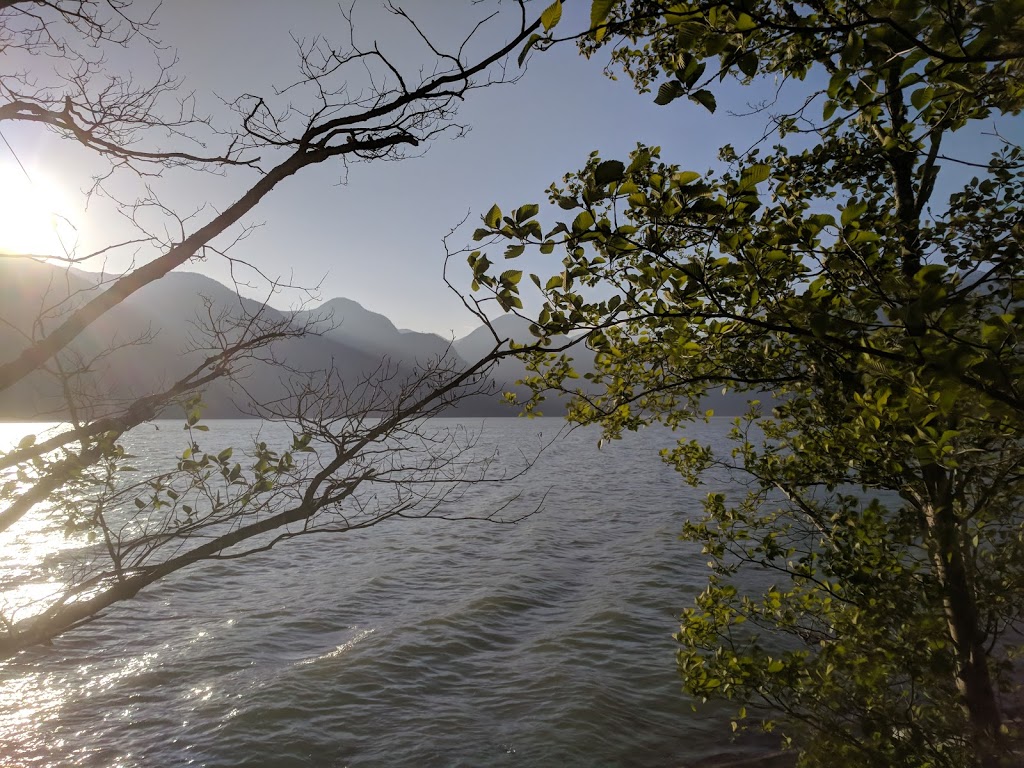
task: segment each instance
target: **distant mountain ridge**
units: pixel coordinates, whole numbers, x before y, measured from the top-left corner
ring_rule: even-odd
[[[259,312],[270,321],[314,322],[317,334],[276,342],[273,355],[294,370],[314,371],[334,366],[346,385],[354,385],[380,368],[383,359],[397,367],[399,377],[437,361],[452,367],[462,367],[480,360],[496,346],[496,336],[520,342],[532,341],[528,320],[512,315],[504,315],[452,342],[436,334],[397,328],[386,315],[370,311],[351,299],[335,297],[312,309],[287,312],[238,295],[234,290],[202,274],[175,271],[139,290],[88,327],[64,354],[84,362],[99,356],[89,375],[75,379],[74,386],[103,400],[110,408],[163,389],[202,363],[207,353],[200,348],[202,321]],[[98,295],[100,275],[46,264],[0,259],[0,362],[14,358],[30,341],[54,329],[74,307]],[[242,383],[245,393],[223,380],[213,383],[204,393],[207,417],[234,417],[248,415],[243,403],[248,397],[266,401],[281,397],[289,383],[282,371],[264,362],[253,361]],[[0,394],[0,419],[44,419],[65,417],[62,385],[51,375],[39,371]],[[503,403],[498,392],[493,397],[473,396],[451,411],[461,416],[515,416],[519,411]],[[522,361],[507,357],[491,371],[496,389],[527,397],[528,391],[514,383],[528,374]],[[746,398],[710,396],[708,406],[728,415],[742,412]],[[592,354],[581,345],[569,352],[580,374],[593,370]],[[558,398],[549,398],[545,414],[556,415],[563,411]],[[104,352],[112,343],[120,348]],[[587,386],[583,378],[572,383]],[[141,336],[146,343],[132,343]]]
[[[380,367],[384,359],[398,368],[398,378],[411,374],[415,366],[442,359],[447,366],[466,366],[449,342],[434,334],[416,332],[400,333],[387,317],[367,310],[352,300],[336,297],[311,310],[286,312],[243,297],[217,281],[195,272],[173,272],[137,291],[83,332],[70,347],[70,355],[85,361],[112,343],[126,345],[104,356],[91,373],[76,383],[84,392],[99,393],[109,406],[163,389],[203,362],[206,352],[197,348],[201,320],[260,311],[269,321],[291,320],[297,325],[316,320],[317,334],[275,342],[274,355],[294,369],[310,371],[335,366],[344,382],[353,387]],[[30,261],[0,260],[0,361],[12,359],[31,342],[59,325],[71,309],[98,295],[99,275]],[[59,381],[39,371],[0,395],[0,419],[64,418],[64,400]],[[255,399],[267,401],[282,396],[287,384],[281,371],[257,361],[244,381],[245,390]],[[211,385],[204,394],[207,417],[234,417],[247,415],[240,392],[221,380]],[[460,415],[487,416],[514,415],[498,398],[470,397],[455,410]],[[128,343],[140,336],[147,336],[145,344]]]
[[[386,316],[366,309],[353,300],[339,297],[325,302],[315,309],[294,313],[297,320],[313,319],[325,327],[324,336],[375,356],[383,353],[393,359],[423,364],[439,358],[455,356],[451,341],[447,341],[437,334],[398,329]]]

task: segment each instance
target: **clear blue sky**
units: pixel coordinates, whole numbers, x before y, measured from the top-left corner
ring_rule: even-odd
[[[278,187],[248,222],[263,224],[231,252],[273,275],[306,285],[321,283],[320,298],[347,297],[388,316],[399,326],[461,337],[477,324],[442,284],[443,236],[469,212],[472,218],[459,244],[466,242],[479,215],[495,201],[504,208],[544,198],[544,189],[566,172],[579,168],[594,148],[605,157],[622,157],[638,142],[662,145],[665,159],[699,171],[714,165],[718,146],[728,142],[746,148],[762,131],[765,116],[738,118],[726,114],[772,94],[771,82],[743,91],[728,84],[716,116],[684,100],[667,107],[654,106],[651,95],[637,95],[628,80],[613,81],[602,75],[603,60],[585,61],[571,44],[532,56],[520,82],[470,93],[457,118],[472,129],[459,140],[439,139],[422,156],[398,163],[353,165],[344,185],[339,165],[309,169]],[[161,39],[179,52],[178,70],[204,110],[220,115],[219,97],[231,98],[247,91],[266,93],[272,84],[286,85],[295,76],[297,58],[290,34],[300,38],[320,34],[342,41],[347,33],[335,2],[280,3],[276,0],[183,0],[164,4],[159,15]],[[87,185],[92,164],[82,153],[33,127],[4,128],[6,136],[33,177],[62,186],[72,208],[79,205],[74,191]],[[516,7],[509,2],[475,4],[453,0],[413,0],[401,4],[442,40],[453,40],[470,24],[496,7],[510,17],[493,21],[479,43],[483,48],[514,33]],[[224,176],[175,172],[151,183],[179,211],[188,212],[205,204],[222,209],[258,177],[245,170]],[[354,8],[358,36],[365,44],[374,39],[408,71],[430,63],[373,0],[364,0]],[[131,231],[99,200],[85,213],[75,209],[83,249],[96,248]],[[111,65],[132,68],[143,79],[151,69],[148,51],[136,51]],[[590,2],[569,2],[561,29],[579,29]],[[227,282],[226,262],[214,258],[185,267]],[[15,170],[6,147],[0,146],[0,169],[7,178]],[[454,279],[468,288],[469,274],[460,261]],[[284,308],[297,298],[289,293],[271,301]],[[114,257],[107,267],[124,268],[128,257]],[[528,262],[525,268],[550,273],[556,269]],[[547,2],[530,2],[531,12],[539,13]],[[144,250],[134,256],[139,263],[153,256]],[[984,160],[988,152],[979,149],[973,159]],[[204,222],[211,212],[200,212],[195,221]]]

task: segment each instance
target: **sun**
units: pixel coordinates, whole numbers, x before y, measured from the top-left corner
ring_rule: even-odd
[[[38,169],[29,168],[30,180],[18,165],[10,162],[0,161],[0,254],[24,254],[42,257],[66,257],[72,255],[77,241],[77,227],[73,208],[64,189]]]

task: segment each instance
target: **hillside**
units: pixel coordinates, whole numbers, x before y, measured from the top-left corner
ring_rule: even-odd
[[[249,416],[251,400],[266,402],[282,397],[304,372],[336,370],[343,385],[350,389],[385,363],[394,366],[397,382],[417,369],[439,362],[456,368],[478,361],[495,347],[497,338],[530,342],[529,321],[513,315],[504,315],[452,342],[435,334],[397,328],[386,316],[368,310],[349,298],[336,297],[310,309],[290,313],[238,295],[235,291],[202,274],[176,271],[138,291],[83,332],[57,362],[65,371],[87,367],[89,373],[69,379],[67,384],[95,417],[116,409],[137,397],[162,390],[198,366],[211,351],[208,327],[218,323],[228,338],[237,333],[237,320],[258,314],[268,321],[312,324],[313,334],[277,342],[271,351],[278,366],[264,360],[248,361],[239,371],[238,384],[220,380],[204,393],[208,417]],[[28,343],[55,328],[70,311],[105,288],[100,275],[33,262],[0,260],[0,359],[13,359]],[[58,365],[53,363],[0,395],[0,419],[62,418],[68,414]],[[527,397],[528,391],[515,383],[528,374],[522,362],[513,358],[503,360],[492,373],[495,390]],[[462,402],[452,413],[469,416],[509,416],[518,413],[496,397],[477,396]],[[705,405],[723,416],[743,412],[747,397],[710,392]],[[581,344],[569,351],[580,374],[594,371],[592,353]],[[565,402],[551,396],[544,411],[550,416],[563,412]],[[589,383],[582,377],[573,383],[586,389]]]
[[[400,333],[388,319],[344,298],[335,298],[314,309],[297,313],[285,312],[242,297],[229,288],[205,276],[187,272],[175,272],[141,289],[94,323],[59,358],[65,371],[88,365],[89,373],[73,379],[74,390],[83,402],[90,402],[92,415],[102,415],[139,396],[162,390],[201,363],[211,350],[207,328],[216,321],[232,336],[237,320],[259,314],[268,321],[314,322],[315,334],[276,342],[271,353],[284,367],[257,360],[248,362],[240,375],[241,385],[219,380],[204,393],[208,417],[248,416],[250,400],[269,401],[283,396],[304,372],[334,369],[350,392],[385,361],[396,368],[395,383],[411,375],[414,369],[442,358],[453,366],[465,365],[447,342],[432,333]],[[0,262],[0,359],[12,359],[30,342],[56,327],[72,309],[96,295],[99,276],[32,262]],[[0,419],[60,418],[67,415],[62,385],[52,365],[50,371],[39,371],[0,395]],[[459,415],[507,415],[508,411],[494,398],[474,397],[460,404]]]

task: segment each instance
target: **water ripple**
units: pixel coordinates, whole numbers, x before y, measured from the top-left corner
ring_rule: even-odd
[[[671,635],[678,614],[703,584],[705,558],[675,539],[683,518],[699,510],[702,492],[687,487],[657,459],[656,450],[671,443],[671,434],[652,431],[596,451],[596,434],[578,429],[550,450],[522,488],[530,495],[551,489],[544,512],[513,526],[466,523],[389,522],[371,530],[284,547],[246,560],[203,564],[168,580],[54,644],[0,665],[0,765],[144,768],[148,766],[467,766],[666,766],[722,751],[726,712],[706,707],[696,716],[678,688]],[[510,419],[487,423],[484,440],[507,446],[555,425]],[[211,434],[238,443],[252,427],[250,423],[214,422]],[[498,498],[491,489],[461,502],[484,510]],[[155,442],[132,449],[141,456],[159,450]]]

